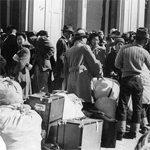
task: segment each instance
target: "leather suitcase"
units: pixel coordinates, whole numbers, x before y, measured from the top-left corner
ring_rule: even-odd
[[[58,129],[57,140],[58,145],[62,148],[66,150],[100,150],[101,148],[101,138],[103,122],[102,120],[99,120],[88,118],[81,120],[80,119],[76,119],[64,121],[60,121],[58,125]]]
[[[117,124],[117,120],[114,119],[109,117],[102,113],[93,113],[91,117],[91,118],[98,119],[102,119],[104,123],[103,123],[102,138],[101,147],[110,148],[115,148],[116,146],[116,140]]]
[[[62,119],[63,115],[64,105],[65,98],[62,96],[51,94],[53,95],[47,95],[43,92],[41,93],[36,93],[29,96],[29,98],[26,103],[30,105],[32,109],[33,109],[38,112],[40,116],[41,116],[43,120],[42,124],[42,128],[46,130],[47,135],[45,136],[48,136],[50,128],[50,126],[49,124],[54,121],[57,121],[58,119]]]

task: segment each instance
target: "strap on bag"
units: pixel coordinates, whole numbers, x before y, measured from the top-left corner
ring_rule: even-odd
[[[114,86],[114,82],[112,80],[112,86],[109,93],[107,97],[109,98],[112,92],[112,90]]]

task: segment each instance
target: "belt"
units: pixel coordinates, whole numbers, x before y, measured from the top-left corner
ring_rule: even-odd
[[[69,70],[69,72],[77,71],[82,70],[87,70],[87,69],[84,65],[80,65],[78,66],[70,67]]]

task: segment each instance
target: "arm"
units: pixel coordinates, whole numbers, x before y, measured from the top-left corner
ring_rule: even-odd
[[[57,60],[61,59],[61,57],[63,54],[63,52],[66,52],[67,46],[64,40],[63,39],[59,39],[56,46],[57,50]]]
[[[18,57],[18,61],[16,66],[14,70],[14,74],[20,73],[18,72],[20,71],[25,67],[28,62],[29,64],[30,58],[30,53],[29,49],[25,48],[23,48],[18,54],[17,52]]]
[[[101,62],[100,64],[100,61],[97,60],[95,56],[92,52],[92,51],[89,46],[85,45],[84,47],[85,51],[85,54],[84,54],[88,67],[91,72],[93,76],[98,76],[103,74]]]
[[[122,55],[123,49],[121,48],[117,54],[115,61],[115,67],[121,69],[123,66],[123,53]]]
[[[65,87],[67,87],[67,83],[69,71],[67,59],[66,55],[65,54],[64,61],[64,75],[65,83]]]
[[[150,70],[150,55],[146,50],[145,53],[145,57],[146,55],[145,62],[145,63],[148,69]]]

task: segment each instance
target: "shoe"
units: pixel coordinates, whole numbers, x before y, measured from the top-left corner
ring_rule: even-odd
[[[124,134],[124,132],[117,132],[116,140],[122,141]]]
[[[143,126],[140,131],[141,134],[144,134],[148,132],[149,130],[147,127]]]
[[[126,133],[123,137],[123,138],[128,139],[132,139],[136,138],[136,134],[137,133],[130,132]]]

